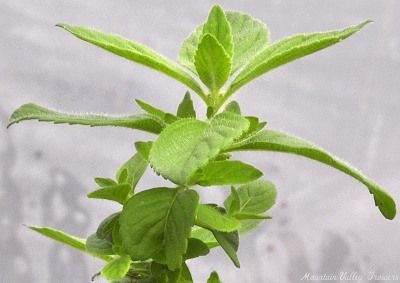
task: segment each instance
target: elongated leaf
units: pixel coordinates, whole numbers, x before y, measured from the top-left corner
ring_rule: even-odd
[[[247,164],[240,161],[233,161],[227,160],[225,161],[213,161],[209,163],[204,167],[195,175],[196,183],[205,186],[237,184],[241,184],[256,180],[257,179],[262,176],[262,172],[252,166]]]
[[[95,254],[106,255],[113,255],[114,253],[112,247],[112,243],[106,239],[100,239],[95,232],[94,234],[90,235],[86,240],[86,249],[90,252]]]
[[[204,122],[192,119],[182,119],[172,124],[166,128],[154,142],[149,155],[149,161],[154,170],[161,175],[177,184],[187,185],[194,173],[218,155],[222,148],[227,147],[248,128],[249,123],[245,118],[230,112],[224,112],[217,115],[208,122]]]
[[[124,255],[114,259],[114,260],[105,265],[101,271],[101,274],[105,279],[110,280],[119,280],[123,278],[128,272],[130,268],[131,264],[131,261],[129,256],[128,255]]]
[[[139,106],[142,109],[146,112],[159,118],[163,121],[164,121],[166,113],[162,110],[150,104],[139,99],[135,99],[136,102]]]
[[[195,59],[194,63],[198,74],[201,80],[210,90],[214,94],[218,94],[219,90],[225,83],[228,79],[230,74],[232,64],[231,59],[228,54],[223,47],[217,40],[213,35],[206,33],[202,38],[199,44],[197,51],[195,55]]]
[[[88,198],[103,199],[108,200],[115,201],[121,204],[124,204],[127,199],[129,194],[131,190],[131,186],[128,184],[117,184],[119,185],[115,185],[104,187],[89,193],[87,196]]]
[[[217,272],[213,271],[210,275],[210,276],[207,281],[207,283],[223,283],[220,280],[218,275]]]
[[[112,126],[123,127],[141,130],[156,134],[160,133],[164,126],[163,122],[153,115],[143,114],[128,116],[110,116],[90,114],[79,114],[65,113],[45,108],[31,103],[23,105],[12,114],[10,118],[8,127],[21,121],[28,120],[34,120],[52,122],[57,124],[61,123],[85,125],[94,127],[97,126]]]
[[[88,254],[103,260],[107,261],[107,262],[112,260],[113,258],[110,256],[93,253],[87,250],[85,245],[86,241],[85,239],[79,238],[68,234],[59,230],[57,230],[53,228],[48,227],[28,226],[30,229],[42,235],[61,243]]]
[[[237,12],[226,12],[226,16],[231,28],[234,45],[233,62],[231,73],[235,72],[241,67],[248,63],[251,59],[267,46],[269,42],[269,34],[266,25],[248,15]],[[203,34],[203,29],[204,23],[198,27],[188,37],[183,43],[180,51],[178,60],[183,65],[197,75],[197,72],[194,64],[196,51]]]
[[[219,5],[214,5],[210,12],[207,20],[203,27],[202,31],[203,35],[208,34],[214,36],[216,40],[220,43],[230,58],[233,54],[233,40],[232,35],[231,28],[224,11]]]
[[[121,177],[121,175],[126,169],[126,177],[123,183],[127,183],[130,187],[132,192],[134,191],[137,184],[143,175],[148,166],[148,161],[145,160],[140,153],[136,153],[117,170],[116,177],[118,181]]]
[[[95,45],[110,52],[127,59],[146,66],[161,72],[181,82],[202,96],[203,94],[201,88],[193,78],[183,70],[174,62],[153,50],[143,45],[131,40],[129,40],[117,35],[103,33],[92,29],[61,23],[57,25],[69,32],[78,38]]]
[[[181,118],[196,118],[196,114],[192,100],[189,92],[186,92],[186,93],[181,103],[179,104],[177,112],[177,116]]]
[[[366,21],[358,25],[341,30],[317,33],[296,35],[285,39],[266,48],[251,60],[243,69],[234,80],[227,92],[227,96],[229,96],[248,82],[265,73],[275,68],[292,61],[313,53],[337,43],[358,31],[370,21]]]
[[[240,268],[240,263],[236,253],[238,249],[239,243],[239,236],[237,231],[228,233],[212,230],[212,232],[215,238],[226,253],[232,261],[236,267]]]
[[[396,206],[393,199],[375,183],[362,174],[361,172],[324,150],[304,140],[277,131],[265,130],[250,138],[242,141],[230,147],[227,151],[248,150],[261,150],[283,152],[290,153],[303,156],[323,163],[339,170],[363,183],[374,197],[375,203],[386,219],[393,219],[396,214]]]
[[[198,206],[196,220],[196,225],[204,228],[211,229],[224,232],[230,232],[239,229],[241,225],[240,222],[236,219],[220,212],[220,211],[215,208],[208,205],[201,204]]]
[[[194,223],[195,214],[198,201],[198,194],[192,190],[187,190],[164,188],[155,188],[138,193],[128,201],[123,210],[120,219],[120,233],[124,248],[129,254],[133,260],[147,260],[163,252],[167,263],[170,270],[176,270],[180,268],[183,262],[183,256],[186,252],[187,244],[191,229]]]
[[[93,180],[97,183],[96,184],[100,186],[100,187],[104,187],[113,185],[117,185],[117,183],[113,180],[109,178],[105,178],[97,177]]]
[[[231,73],[233,73],[246,64],[269,44],[269,32],[265,24],[258,20],[253,18],[249,15],[238,12],[227,12],[226,15],[231,27],[234,41],[234,49],[233,64]]]

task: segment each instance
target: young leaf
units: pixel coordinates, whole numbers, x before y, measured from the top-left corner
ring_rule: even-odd
[[[212,94],[218,94],[219,90],[225,83],[228,79],[231,71],[231,59],[228,54],[223,47],[213,35],[206,33],[202,38],[198,47],[197,51],[195,55],[195,59],[194,63],[198,74],[202,82],[208,87]]]
[[[234,41],[233,64],[231,73],[233,73],[246,64],[269,44],[269,32],[265,24],[256,19],[255,19],[248,15],[238,12],[227,12],[226,15],[231,27]]]
[[[113,185],[111,186],[103,187],[88,194],[87,195],[88,198],[103,199],[108,200],[115,201],[121,204],[124,204],[127,199],[129,194],[131,190],[131,186],[128,184],[124,183],[124,184]]]
[[[222,281],[220,281],[219,277],[217,273],[218,272],[213,271],[210,275],[210,276],[207,281],[207,283],[222,283]]]
[[[271,182],[263,180],[257,180],[241,186],[237,189],[231,190],[234,192],[225,200],[224,205],[226,209],[230,215],[243,214],[259,214],[263,213],[271,208],[275,204],[277,193],[275,186]],[[239,203],[239,206],[236,204]]]
[[[86,249],[91,253],[103,255],[113,255],[114,253],[112,247],[112,243],[110,242],[106,239],[101,239],[97,237],[96,233],[95,233],[91,235],[86,239]]]
[[[208,34],[212,35],[222,46],[230,58],[233,54],[233,41],[231,29],[230,25],[223,10],[219,5],[214,5],[210,12],[207,20],[203,27],[202,32],[203,35]]]
[[[199,240],[200,240],[207,245],[209,249],[219,246],[219,244],[210,230],[203,228],[200,227],[193,230],[192,230],[190,238],[195,238]]]
[[[94,180],[98,186],[103,187],[115,185],[118,184],[115,181],[109,178],[106,178],[96,177]]]
[[[245,118],[230,112],[224,112],[217,115],[208,122],[204,122],[192,119],[182,119],[172,124],[166,128],[154,142],[149,154],[149,161],[154,170],[161,175],[177,184],[183,185],[187,185],[194,173],[218,155],[222,148],[227,147],[248,128],[249,123]]]
[[[128,116],[110,116],[90,114],[78,114],[64,113],[49,109],[31,103],[23,105],[19,108],[11,115],[8,126],[9,127],[14,124],[26,120],[35,120],[48,122],[52,122],[57,124],[62,123],[85,125],[93,127],[98,126],[112,126],[123,127],[141,130],[157,134],[161,132],[164,127],[164,123],[153,115],[143,114]]]
[[[238,115],[241,115],[241,111],[239,103],[236,101],[231,101],[230,104],[229,102],[225,108],[225,111],[228,111],[234,113]]]
[[[363,183],[374,197],[375,203],[385,218],[392,219],[396,216],[396,206],[394,200],[376,184],[365,176],[359,171],[333,155],[322,149],[304,140],[275,131],[269,130],[264,130],[254,136],[239,142],[228,149],[227,151],[254,150],[259,150],[283,152],[299,155],[318,161],[337,169]]]
[[[105,239],[111,242],[113,242],[112,235],[114,228],[114,227],[119,220],[120,212],[118,212],[110,215],[103,220],[99,225],[96,231],[96,234],[97,238],[101,239]]]
[[[136,102],[140,108],[149,114],[156,116],[162,120],[163,121],[164,121],[166,113],[162,110],[154,106],[139,99],[135,99]]]
[[[257,179],[262,176],[262,172],[252,166],[247,164],[240,161],[233,161],[228,160],[224,161],[211,161],[197,173],[195,175],[195,183],[199,184],[202,186],[227,185],[230,184],[241,184],[256,180]]]
[[[201,88],[195,80],[191,76],[181,69],[179,65],[160,54],[143,45],[131,40],[129,40],[117,35],[103,33],[92,29],[60,23],[56,25],[61,27],[80,39],[90,43],[124,58],[146,66],[161,72],[183,83],[204,98],[203,92]]]
[[[232,261],[236,267],[240,268],[240,263],[236,253],[238,249],[239,243],[239,236],[237,231],[232,232],[228,233],[212,230],[211,230],[215,238],[226,253]]]
[[[313,53],[337,43],[358,31],[371,21],[367,21],[357,25],[341,30],[309,34],[302,34],[287,38],[266,48],[251,60],[239,73],[232,83],[227,92],[226,96],[228,97],[237,90],[248,82],[265,73],[277,67],[297,59]]]
[[[196,225],[207,229],[211,229],[224,232],[230,232],[239,229],[241,225],[240,222],[236,219],[220,212],[220,211],[213,207],[208,205],[200,204],[197,209],[196,222],[195,220]]]
[[[98,254],[97,253],[93,253],[87,250],[85,244],[85,239],[83,239],[73,236],[61,231],[51,228],[47,227],[29,226],[27,227],[30,228],[30,229],[42,235],[61,243],[76,249],[82,252],[86,253],[103,260],[109,262],[107,261],[111,261],[113,259],[111,256]]]
[[[182,266],[183,260],[183,256],[186,252],[187,244],[191,229],[194,223],[195,214],[198,202],[198,194],[193,190],[188,190],[164,188],[155,188],[138,193],[131,198],[124,207],[120,219],[120,234],[124,248],[133,260],[146,260],[152,258],[161,252],[165,253],[165,258],[169,269],[173,271],[178,269]]]
[[[192,100],[189,92],[186,92],[186,93],[181,103],[179,104],[177,112],[177,116],[181,118],[196,118],[196,114]]]
[[[209,248],[206,243],[196,238],[190,238],[189,237],[188,242],[187,250],[184,256],[185,259],[190,259],[198,257],[207,255],[209,252],[210,251]]]
[[[101,271],[101,274],[105,279],[110,280],[119,280],[123,278],[128,272],[130,268],[131,264],[131,261],[129,256],[128,255],[124,255],[116,258],[112,261],[105,265]]]
[[[124,182],[122,183],[127,183],[130,187],[132,192],[133,192],[138,182],[143,175],[148,166],[148,161],[147,161],[142,157],[140,153],[136,153],[117,170],[116,177],[118,181],[125,169],[127,173],[126,179],[122,181]]]

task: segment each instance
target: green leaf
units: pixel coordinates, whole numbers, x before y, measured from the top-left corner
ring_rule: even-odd
[[[248,128],[249,123],[245,118],[230,112],[224,112],[217,115],[208,122],[204,122],[192,119],[182,119],[168,126],[159,136],[154,142],[149,155],[149,162],[155,171],[176,184],[187,185],[194,173],[199,169],[204,166],[212,159],[216,157],[220,153],[221,149],[227,147]]]
[[[225,110],[226,111],[232,112],[238,115],[241,115],[241,111],[239,103],[236,101],[232,101],[226,105]]]
[[[120,219],[120,235],[125,249],[133,260],[146,260],[152,258],[161,252],[165,253],[166,261],[170,270],[176,270],[180,268],[183,262],[183,256],[186,252],[188,239],[190,235],[191,228],[194,223],[195,215],[198,202],[198,194],[193,190],[188,190],[164,188],[155,188],[138,193],[131,198],[124,207]]]
[[[275,186],[271,182],[263,180],[258,180],[241,186],[235,190],[232,191],[236,192],[232,194],[225,200],[224,205],[226,209],[230,215],[243,214],[259,214],[263,213],[271,208],[275,203],[277,196],[277,192]],[[239,203],[239,206],[236,204]],[[236,209],[232,208],[235,207]]]
[[[207,283],[222,283],[222,281],[220,281],[219,277],[217,273],[218,272],[213,271],[210,275],[210,276],[207,281]]]
[[[249,15],[238,12],[227,12],[226,15],[232,30],[234,45],[232,73],[236,72],[240,68],[246,64],[269,44],[269,32],[265,24],[258,20],[253,18]]]
[[[184,256],[185,259],[190,259],[198,257],[207,255],[209,252],[210,251],[209,248],[206,243],[205,243],[199,239],[195,238],[190,238],[189,237],[188,242],[187,250]]]
[[[109,178],[106,178],[96,177],[94,180],[98,186],[103,187],[115,185],[118,184],[115,181]]]
[[[102,239],[98,238],[96,233],[95,233],[91,235],[86,239],[86,249],[91,253],[102,255],[113,255],[114,253],[112,247],[112,243],[106,239]]]
[[[358,31],[371,21],[366,21],[358,25],[341,30],[308,34],[302,34],[293,36],[267,47],[251,60],[239,73],[232,83],[227,92],[226,96],[228,97],[248,82],[265,73],[273,69],[297,59],[313,53],[337,43]]]
[[[86,243],[85,239],[79,238],[68,234],[59,230],[58,230],[48,227],[28,226],[30,229],[42,235],[61,243],[71,247],[80,251],[86,253],[103,260],[108,262],[114,259],[110,256],[93,253],[87,250],[86,247],[85,243]]]
[[[100,239],[105,239],[111,242],[113,242],[112,234],[114,229],[114,227],[119,220],[120,212],[118,212],[110,215],[103,220],[99,225],[96,231],[96,236]]]
[[[239,236],[237,231],[228,233],[212,230],[211,230],[215,238],[226,253],[232,261],[236,267],[240,268],[240,263],[236,253],[238,249],[239,243]]]
[[[150,151],[153,143],[152,141],[147,141],[149,142],[137,142],[135,143],[135,147],[138,153],[139,153],[143,160],[147,161],[148,163]]]
[[[196,183],[202,186],[224,185],[231,184],[241,184],[256,180],[263,175],[261,171],[252,166],[247,164],[240,161],[235,161],[227,160],[225,161],[211,161],[197,173],[194,178],[196,178]]]
[[[163,121],[164,121],[166,113],[162,110],[154,106],[139,99],[135,99],[136,102],[140,108],[149,114],[153,115],[159,118]]]
[[[181,103],[179,104],[177,112],[177,116],[181,118],[196,118],[196,114],[192,100],[189,92],[186,92],[186,93]]]
[[[226,16],[231,28],[234,45],[233,62],[231,73],[233,73],[246,64],[256,55],[268,45],[269,41],[269,32],[264,24],[248,15],[237,12],[226,12]],[[198,27],[188,37],[183,43],[178,58],[179,62],[194,73],[197,74],[196,68],[194,64],[196,51],[203,34],[203,29],[204,23]]]
[[[116,176],[117,180],[119,180],[124,170],[126,170],[127,174],[126,179],[122,182],[129,184],[131,191],[129,192],[133,192],[138,182],[143,175],[148,166],[148,161],[147,161],[142,157],[140,153],[136,153],[127,161],[121,166],[117,172]]]
[[[207,229],[213,229],[219,231],[226,232],[230,232],[239,229],[241,225],[240,222],[236,219],[220,212],[220,211],[213,207],[208,205],[201,204],[198,206],[196,220],[196,225]]]
[[[200,227],[195,229],[191,231],[191,237],[194,238],[198,239],[205,243],[208,247],[210,249],[219,246],[219,244],[210,230],[203,228]]]
[[[203,27],[202,32],[203,36],[209,34],[213,36],[222,46],[230,58],[233,54],[233,40],[232,35],[231,28],[224,11],[219,5],[214,5],[210,12],[207,20]]]
[[[129,256],[128,255],[124,255],[114,259],[114,260],[105,265],[101,271],[101,274],[105,279],[110,280],[119,280],[123,278],[128,272],[130,268],[131,265],[131,261]]]
[[[192,276],[188,267],[186,264],[183,264],[177,283],[193,283],[193,281]]]
[[[117,35],[103,33],[92,29],[60,23],[56,25],[61,27],[80,39],[95,45],[110,52],[127,59],[146,66],[161,72],[181,82],[193,90],[201,96],[204,97],[202,90],[198,83],[177,64],[153,50],[143,45],[131,40],[129,40]]]
[[[363,183],[374,197],[375,203],[385,218],[392,219],[396,216],[396,205],[393,199],[375,183],[365,176],[359,171],[321,148],[314,145],[304,140],[275,131],[269,130],[264,130],[252,137],[239,142],[229,148],[227,151],[252,150],[259,150],[283,152],[299,155],[318,161],[337,169]]]
[[[125,183],[126,184],[121,184],[104,187],[103,187],[88,194],[87,195],[88,198],[101,199],[115,201],[121,204],[124,204],[128,197],[131,190],[131,186],[130,185]]]
[[[263,220],[272,219],[272,217],[263,215],[261,214],[257,214],[241,213],[237,213],[236,215],[235,213],[235,218],[239,219],[240,220]]]
[[[205,34],[202,38],[198,47],[197,51],[195,55],[195,59],[194,63],[198,74],[202,82],[208,87],[212,94],[218,94],[219,90],[225,83],[228,79],[230,74],[231,68],[231,59],[228,54],[223,47],[213,35],[209,34]]]
[[[128,116],[116,116],[88,114],[78,114],[64,113],[49,109],[31,103],[23,105],[19,108],[11,115],[8,126],[9,127],[14,124],[26,120],[34,120],[52,122],[57,124],[62,123],[85,125],[93,127],[98,126],[112,126],[123,127],[141,130],[157,134],[161,132],[164,127],[164,123],[153,115],[143,114]]]

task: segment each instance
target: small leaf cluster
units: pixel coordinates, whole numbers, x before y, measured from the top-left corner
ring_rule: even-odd
[[[99,274],[111,282],[164,283],[185,283],[194,282],[186,261],[208,254],[212,248],[221,248],[236,267],[241,267],[237,254],[240,237],[254,230],[264,221],[272,217],[265,214],[276,202],[277,194],[275,186],[263,177],[263,172],[252,165],[234,158],[234,152],[252,150],[291,153],[317,161],[337,169],[359,181],[366,186],[384,217],[394,219],[397,209],[392,198],[375,183],[345,162],[322,149],[304,140],[266,127],[267,123],[256,117],[243,115],[237,101],[226,103],[233,93],[252,80],[277,67],[330,46],[350,36],[362,28],[368,21],[342,30],[296,35],[275,43],[270,43],[269,32],[264,24],[248,15],[237,12],[226,12],[219,6],[214,6],[205,22],[194,30],[183,43],[177,64],[153,50],[132,40],[82,27],[63,24],[58,25],[79,38],[122,57],[159,71],[183,83],[203,100],[207,109],[207,117],[199,120],[189,90],[184,96],[175,113],[170,113],[141,100],[135,100],[144,113],[125,116],[116,116],[64,113],[30,103],[22,106],[12,114],[9,125],[25,120],[32,120],[93,126],[115,126],[145,131],[156,135],[152,140],[135,142],[135,152],[117,171],[114,178],[97,177],[94,181],[98,187],[88,194],[88,198],[117,202],[121,208],[101,221],[96,231],[84,240],[49,227],[29,227],[36,232],[98,258],[106,262]],[[215,190],[215,186],[231,189],[223,203],[203,203],[198,192],[200,189]],[[149,168],[165,179],[167,184],[163,187],[138,189],[140,179]],[[217,273],[213,272],[207,282],[213,283],[221,282]]]

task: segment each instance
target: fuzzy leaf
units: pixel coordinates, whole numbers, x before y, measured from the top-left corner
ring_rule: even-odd
[[[124,184],[113,185],[111,186],[103,187],[87,194],[87,197],[90,198],[101,199],[115,201],[121,204],[124,204],[127,199],[129,194],[131,190],[131,186],[128,184],[124,183]]]
[[[227,96],[229,96],[245,84],[271,70],[285,64],[297,59],[313,53],[337,43],[358,31],[370,21],[366,21],[358,25],[341,30],[308,34],[302,34],[293,36],[267,47],[251,60],[239,73],[232,83],[227,92]]]
[[[231,28],[224,11],[219,5],[214,5],[210,12],[207,20],[203,27],[202,32],[203,35],[208,34],[212,35],[222,46],[230,58],[233,54],[233,40],[232,35]]]
[[[71,247],[80,251],[91,255],[98,258],[106,261],[110,261],[113,259],[111,256],[98,254],[97,253],[93,253],[87,250],[85,245],[86,241],[85,239],[79,238],[68,234],[59,230],[57,230],[53,228],[48,227],[28,226],[30,229],[42,235],[61,243]]]
[[[196,171],[207,164],[210,160],[214,158],[220,153],[221,149],[227,147],[248,128],[249,122],[244,118],[231,112],[224,112],[217,115],[208,122],[204,122],[192,119],[182,119],[172,124],[165,129],[154,142],[149,154],[149,161],[154,170],[161,175],[177,184],[183,185],[187,185],[190,179]]]
[[[130,268],[131,264],[131,261],[129,256],[128,255],[124,255],[116,258],[112,261],[105,265],[101,271],[101,274],[105,279],[110,280],[119,280],[123,278],[128,272]]]
[[[365,176],[359,171],[321,148],[314,145],[302,139],[276,131],[268,130],[264,130],[252,137],[239,142],[228,149],[227,151],[256,150],[274,151],[290,153],[303,156],[323,163],[339,170],[363,183],[374,197],[375,203],[385,218],[392,219],[396,216],[396,205],[393,199],[375,183]]]
[[[198,202],[198,194],[192,190],[188,190],[164,188],[155,188],[138,193],[131,198],[124,207],[120,219],[120,234],[124,248],[133,260],[146,260],[152,258],[162,252],[170,270],[176,270],[180,268],[183,262],[183,256],[186,252],[187,246],[187,239],[189,238],[191,229],[194,223],[195,214]]]
[[[252,166],[247,164],[240,161],[233,161],[227,160],[225,161],[214,161],[210,162],[197,173],[195,175],[196,181],[194,181],[202,186],[226,185],[231,184],[241,184],[256,180],[257,179],[262,176],[262,172]]]
[[[195,55],[195,59],[194,63],[198,74],[201,80],[209,89],[213,94],[218,94],[219,90],[225,83],[228,79],[230,74],[232,62],[228,54],[223,47],[213,35],[206,33],[202,38],[199,44],[197,51]]]
[[[230,232],[239,229],[241,225],[240,222],[236,219],[220,212],[220,211],[215,208],[208,205],[201,204],[198,206],[196,220],[196,225],[207,229],[211,229],[224,232]]]
[[[143,158],[140,153],[136,153],[127,161],[120,167],[116,174],[117,181],[121,178],[121,174],[126,170],[127,177],[122,182],[125,183],[129,184],[131,191],[129,192],[133,192],[139,180],[140,180],[148,166],[148,162],[144,159]]]
[[[166,113],[162,110],[150,104],[139,99],[135,99],[136,102],[140,108],[149,114],[153,115],[159,118],[163,121],[164,121]]]
[[[143,114],[128,116],[110,116],[90,114],[79,114],[65,113],[45,108],[41,106],[33,104],[24,104],[11,115],[8,127],[23,120],[34,120],[50,122],[57,124],[62,123],[85,125],[94,127],[97,126],[111,126],[124,127],[141,130],[156,134],[160,133],[164,126],[163,122],[153,115]]]
[[[227,12],[226,15],[231,27],[234,41],[234,49],[233,64],[231,73],[235,72],[240,68],[245,65],[269,44],[269,32],[265,24],[256,19],[255,19],[248,15],[237,12]]]
[[[58,26],[64,29],[80,39],[95,45],[110,52],[127,59],[146,66],[161,72],[181,82],[199,94],[203,94],[201,88],[195,80],[191,76],[181,69],[179,65],[153,50],[141,44],[131,40],[128,40],[118,35],[108,34],[102,32],[87,28],[60,23]]]
[[[181,118],[196,118],[196,114],[192,100],[189,92],[186,92],[186,93],[181,103],[179,104],[177,112],[177,116]]]

